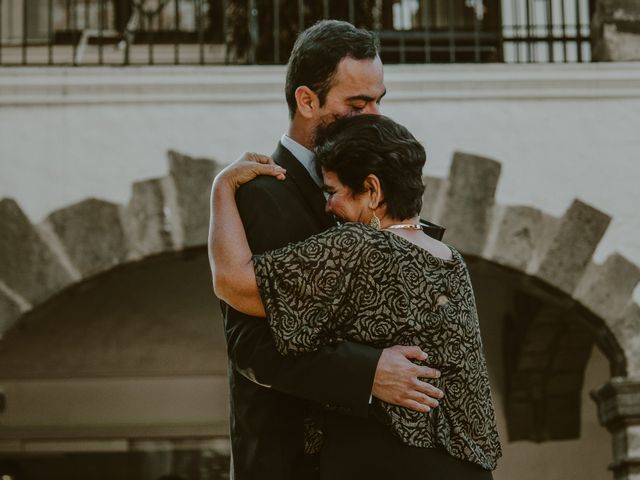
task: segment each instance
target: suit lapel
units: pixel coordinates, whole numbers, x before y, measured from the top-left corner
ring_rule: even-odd
[[[424,232],[431,237],[437,240],[442,240],[444,234],[446,229],[443,227],[430,222],[420,218],[420,223]]]
[[[326,201],[322,191],[315,182],[304,167],[289,150],[279,143],[275,151],[272,156],[275,162],[287,170],[287,180],[292,181],[297,187],[317,220],[321,224],[324,229],[329,228],[335,225],[334,218],[325,213],[325,205]]]

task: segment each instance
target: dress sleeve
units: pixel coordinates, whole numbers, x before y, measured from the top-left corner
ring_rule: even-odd
[[[347,302],[354,273],[357,269],[359,253],[363,242],[363,227],[355,224],[346,224],[311,237],[303,242],[292,244],[280,249],[254,256],[253,260],[257,283],[267,316],[267,320],[279,352],[284,355],[315,351],[321,347],[341,340],[340,333],[342,320],[352,315],[353,306]]]

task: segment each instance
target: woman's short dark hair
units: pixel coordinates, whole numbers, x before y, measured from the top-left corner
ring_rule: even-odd
[[[369,31],[357,28],[348,22],[335,20],[322,20],[299,34],[293,47],[288,64],[285,91],[290,117],[293,118],[297,108],[295,93],[296,89],[301,86],[306,86],[316,93],[322,106],[331,87],[334,75],[341,60],[348,57],[358,60],[367,59],[373,59],[378,55],[379,41],[375,34]]]
[[[338,119],[331,124],[318,130],[316,137],[316,168],[336,173],[341,183],[350,188],[354,194],[364,193],[364,180],[370,174],[376,175],[380,181],[388,214],[393,218],[404,220],[419,214],[422,206],[422,198],[425,188],[422,178],[422,170],[426,161],[425,149],[405,127],[384,116],[367,114]]]

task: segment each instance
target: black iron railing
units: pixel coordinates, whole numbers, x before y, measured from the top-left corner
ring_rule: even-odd
[[[593,0],[503,0],[503,22],[502,27],[504,56],[506,61],[515,62],[587,62],[591,60],[590,26],[591,14],[595,6]]]
[[[383,61],[387,63],[534,62],[590,62],[590,21],[593,0],[0,0],[0,65],[104,65],[285,63],[297,32],[323,18],[339,18],[378,32],[381,40]]]

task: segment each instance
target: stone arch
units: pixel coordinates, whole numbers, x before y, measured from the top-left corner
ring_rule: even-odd
[[[455,152],[448,179],[427,177],[423,216],[447,226],[446,239],[470,257],[480,259],[494,266],[524,277],[542,295],[555,295],[562,302],[579,310],[591,323],[599,345],[610,360],[612,376],[637,376],[640,372],[640,353],[636,347],[640,338],[637,321],[639,306],[633,301],[633,292],[640,279],[640,268],[618,253],[611,254],[602,264],[595,263],[591,257],[611,221],[611,217],[578,199],[574,200],[562,217],[554,217],[538,209],[527,206],[506,206],[495,203],[495,194],[501,170],[500,163],[491,159],[460,152]]]
[[[446,240],[460,248],[470,263],[497,271],[514,281],[514,305],[505,319],[509,345],[506,351],[507,414],[510,438],[536,440],[575,438],[580,434],[575,414],[579,409],[579,393],[589,350],[595,341],[609,360],[613,378],[640,377],[640,308],[631,297],[640,277],[640,268],[616,252],[600,265],[592,261],[593,254],[610,221],[610,216],[576,199],[560,219],[532,207],[496,205],[495,194],[501,170],[500,162],[471,154],[455,152],[448,178],[427,177],[423,216],[447,226]],[[169,150],[169,175],[134,183],[129,203],[122,205],[91,198],[53,212],[41,223],[33,226],[13,199],[0,200],[0,220],[4,233],[0,239],[0,335],[14,325],[22,315],[67,288],[114,267],[159,254],[200,247],[207,243],[209,187],[220,166],[211,160],[192,158]],[[603,405],[619,393],[610,385],[594,397],[601,402],[601,421],[617,432],[626,424],[606,413]],[[540,392],[555,391],[554,408],[548,408]],[[625,383],[624,394],[639,391]]]
[[[52,212],[39,225],[33,225],[13,199],[0,199],[0,223],[5,234],[0,239],[0,262],[3,266],[0,276],[0,337],[24,314],[65,289],[117,266],[159,254],[180,251],[205,244],[208,230],[208,209],[210,185],[220,167],[213,161],[185,156],[169,150],[169,174],[164,177],[134,182],[131,197],[126,205],[90,198]]]
[[[640,424],[640,387],[634,379],[640,375],[640,308],[633,299],[633,292],[640,279],[640,268],[618,253],[611,254],[602,264],[594,263],[592,256],[610,221],[608,215],[579,200],[575,200],[561,217],[557,218],[531,207],[495,204],[495,194],[501,168],[498,161],[456,151],[448,178],[427,178],[423,216],[447,227],[446,239],[463,251],[473,272],[473,262],[498,271],[515,285],[513,307],[505,320],[504,352],[507,424],[510,440],[526,439],[536,441],[577,438],[580,433],[580,397],[584,371],[594,342],[609,360],[612,381],[591,394],[598,404],[600,421],[613,433],[615,478],[625,478],[640,465],[632,446],[637,443],[636,425]]]

